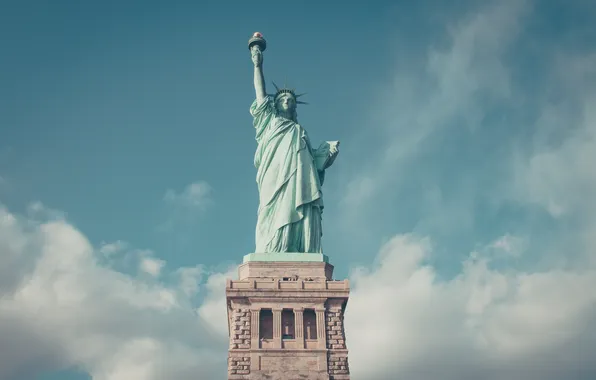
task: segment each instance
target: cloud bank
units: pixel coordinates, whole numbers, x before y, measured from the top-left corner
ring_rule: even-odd
[[[430,241],[411,235],[396,236],[381,249],[378,265],[371,271],[357,269],[352,276],[353,290],[346,319],[351,365],[354,378],[365,379],[534,379],[593,378],[596,374],[596,366],[593,353],[596,348],[596,335],[593,328],[596,324],[596,295],[592,290],[596,285],[596,269],[572,270],[553,269],[539,272],[491,269],[492,259],[507,249],[501,248],[496,252],[490,247],[472,254],[463,263],[463,270],[459,275],[448,281],[439,280],[434,268],[424,263],[431,252]]]
[[[124,274],[101,262],[105,253],[127,256],[115,248],[123,243],[104,245],[99,249],[94,249],[85,236],[65,220],[37,220],[15,215],[0,207],[0,337],[0,379],[29,379],[44,371],[73,367],[79,367],[89,373],[93,379],[105,380],[132,379],[175,379],[220,378],[226,371],[226,338],[212,327],[218,321],[225,323],[226,313],[224,306],[206,313],[210,320],[202,318],[203,309],[194,307],[191,298],[200,288],[193,280],[199,275],[197,268],[182,268],[171,274],[171,281],[156,281],[164,261],[150,257],[148,253],[136,254],[141,271],[138,275]],[[217,279],[222,275],[202,272],[212,282],[210,275]],[[221,290],[207,287],[206,298],[213,289],[221,295]]]

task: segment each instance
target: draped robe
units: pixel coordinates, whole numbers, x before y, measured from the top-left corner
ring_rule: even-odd
[[[330,165],[328,149],[313,150],[306,132],[299,123],[278,115],[273,98],[269,96],[259,105],[255,99],[250,108],[256,133],[257,147],[254,162],[257,172],[256,180],[259,193],[259,204],[256,231],[256,253],[279,252],[297,252],[322,253],[321,238],[322,234],[321,219],[323,204],[321,187],[324,177],[325,167]]]

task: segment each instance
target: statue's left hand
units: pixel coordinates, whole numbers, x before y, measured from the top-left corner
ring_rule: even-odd
[[[340,143],[339,141],[335,141],[335,142],[330,143],[330,149],[329,151],[331,156],[337,155],[339,152],[339,147]]]

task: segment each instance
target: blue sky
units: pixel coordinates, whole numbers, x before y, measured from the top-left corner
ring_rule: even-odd
[[[2,85],[0,89],[0,322],[0,352],[7,352],[0,379],[98,379],[225,378],[226,334],[223,288],[242,256],[253,251],[257,198],[253,157],[256,144],[248,108],[253,100],[252,65],[246,44],[252,32],[261,31],[268,41],[264,67],[269,92],[272,80],[308,93],[298,115],[313,141],[341,140],[341,153],[326,177],[323,245],[340,278],[351,278],[353,289],[346,322],[353,377],[362,379],[433,378],[435,371],[449,378],[580,378],[594,374],[596,297],[588,290],[596,286],[596,141],[596,29],[593,25],[596,8],[590,1],[402,1],[361,3],[303,2],[288,3],[109,1],[6,2],[0,18]]]

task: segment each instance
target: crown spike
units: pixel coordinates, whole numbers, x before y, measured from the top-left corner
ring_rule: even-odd
[[[275,86],[276,92],[275,96],[274,96],[277,101],[278,97],[284,94],[289,94],[293,96],[296,101],[296,104],[309,104],[309,103],[296,100],[300,97],[304,95],[307,93],[302,93],[297,95],[294,88],[288,88],[285,84],[283,88],[279,88],[272,80],[273,85]]]

